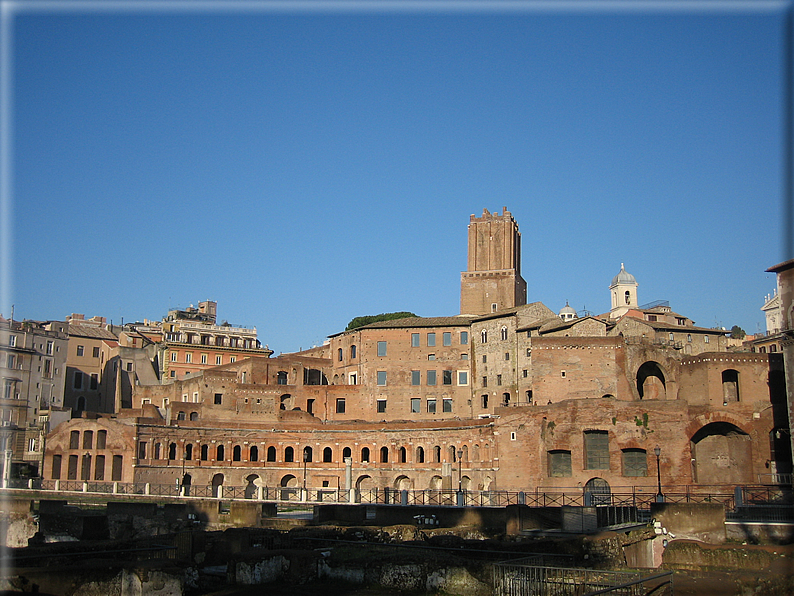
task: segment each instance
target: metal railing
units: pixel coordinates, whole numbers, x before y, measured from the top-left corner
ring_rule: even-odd
[[[641,576],[639,572],[610,571],[580,568],[555,567],[511,561],[496,564],[494,568],[494,595],[502,596],[579,596],[585,593],[607,589],[614,589],[620,586],[627,586],[624,590],[612,592],[627,596],[641,596],[646,593],[640,582]]]

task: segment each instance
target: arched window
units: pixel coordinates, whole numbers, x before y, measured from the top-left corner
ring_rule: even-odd
[[[177,420],[184,421],[186,418],[186,413],[183,411],[179,411],[177,416]]]
[[[241,448],[238,444],[233,447],[233,455],[232,457],[233,461],[241,461]]]
[[[350,350],[350,355],[351,359],[355,359],[357,354],[357,349],[356,345],[351,345]]]
[[[254,445],[250,447],[249,454],[249,461],[256,462],[258,461],[258,447]]]
[[[285,371],[279,371],[277,374],[277,384],[280,385],[287,385],[287,372]]]
[[[724,404],[740,401],[739,388],[739,372],[733,369],[729,369],[722,372],[723,400]]]
[[[267,448],[267,452],[266,457],[268,462],[275,462],[276,460],[276,449],[274,446],[270,446]]]
[[[216,460],[219,461],[224,461],[225,457],[225,449],[223,444],[217,446],[216,453]]]
[[[416,462],[419,463],[425,463],[425,458],[424,449],[422,446],[418,446],[416,450]]]
[[[303,450],[303,461],[306,462],[312,462],[313,460],[313,452],[311,447],[310,446],[306,446]]]
[[[455,446],[450,446],[448,447],[449,457],[449,461],[453,463],[457,461],[456,450]]]
[[[155,446],[154,455],[154,459],[158,460],[161,459],[161,444],[156,442]]]
[[[200,451],[200,458],[203,462],[208,460],[208,445],[202,445]]]
[[[439,446],[434,446],[433,451],[433,452],[434,458],[433,456],[434,463],[441,463],[441,447]]]
[[[184,456],[185,460],[192,460],[193,445],[188,443],[185,447],[185,451]]]
[[[508,334],[507,328],[506,326],[502,326],[501,330],[501,338],[503,341],[507,340]]]
[[[345,458],[349,458],[352,457],[352,453],[351,448],[347,447],[346,446],[343,450],[343,460],[344,462]]]
[[[361,453],[361,461],[364,462],[369,462],[370,460],[370,452],[369,448],[365,447],[363,447]]]
[[[384,446],[380,450],[380,459],[381,463],[388,463],[389,461],[389,452],[388,448]]]
[[[407,461],[407,455],[406,448],[404,447],[400,447],[398,453],[399,463],[406,463]]]
[[[293,447],[289,446],[285,449],[284,461],[287,462],[293,462],[294,460],[294,451]]]
[[[195,421],[198,420],[198,412],[191,412],[190,415],[190,419],[191,421]]]
[[[630,291],[626,290],[624,295],[625,303],[626,305],[630,304],[630,300],[631,296]]]
[[[481,333],[481,343],[487,343],[487,330],[483,329]]]
[[[176,458],[176,444],[172,442],[172,443],[169,444],[168,453],[168,460],[175,460]]]
[[[340,361],[340,363],[343,359],[343,350],[340,346],[340,348],[338,348],[338,361]]]
[[[330,447],[326,447],[323,451],[323,462],[328,463],[332,462],[332,450]]]

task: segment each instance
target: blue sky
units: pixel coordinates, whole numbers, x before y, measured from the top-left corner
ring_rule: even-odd
[[[440,3],[435,9],[367,4],[284,5],[230,2],[207,5],[200,11],[171,4],[120,3],[99,11],[69,3],[34,11],[35,3],[21,3],[5,14],[13,72],[9,105],[12,187],[6,203],[6,287],[2,315],[14,304],[17,318],[60,319],[73,312],[106,316],[114,322],[161,318],[171,308],[216,299],[220,319],[258,329],[259,338],[278,353],[310,348],[357,316],[405,309],[426,317],[458,314],[469,215],[508,207],[520,225],[528,297],[557,311],[566,304],[600,314],[609,310],[608,285],[622,263],[638,279],[640,304],[662,299],[700,325],[764,329],[763,298],[774,289],[774,277],[763,270],[793,256],[784,254],[782,151],[782,3],[694,3],[703,10],[662,9],[659,3],[612,3],[582,10],[582,4],[503,4],[499,12],[478,4]]]

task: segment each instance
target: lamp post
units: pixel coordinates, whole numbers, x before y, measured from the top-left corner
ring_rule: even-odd
[[[659,446],[654,447],[654,453],[656,457],[657,465],[657,489],[656,502],[664,502],[664,497],[662,493],[661,483],[660,462],[660,456],[661,450]]]

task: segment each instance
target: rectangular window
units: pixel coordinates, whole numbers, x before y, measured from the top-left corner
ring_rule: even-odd
[[[70,436],[70,442],[69,449],[79,449],[79,441],[80,435],[79,431],[71,431]]]
[[[98,387],[98,377],[97,373],[93,373],[91,374],[90,385],[90,389],[95,391]]]
[[[487,363],[487,355],[483,355],[482,358],[482,362],[483,364]]]
[[[336,401],[336,413],[341,414],[341,413],[345,413],[345,399],[343,398],[338,398]]]
[[[55,480],[60,479],[61,475],[62,456],[57,454],[52,456],[52,461],[51,478]]]
[[[460,359],[463,360],[468,360],[469,358],[469,354],[467,353],[463,353],[460,355]]]
[[[47,341],[46,348],[46,353],[47,355],[51,355],[53,354],[53,350],[54,342],[52,341]]]
[[[35,452],[36,450],[36,439],[34,438],[29,438],[28,441],[28,446],[27,451],[30,452]]]
[[[453,375],[451,370],[446,370],[442,371],[442,384],[445,385],[452,385],[452,379]]]
[[[193,392],[193,403],[198,403],[199,401],[199,393],[197,392]]]
[[[451,332],[443,332],[442,337],[442,342],[443,346],[451,346]]]
[[[377,371],[377,385],[380,386],[385,386],[387,383],[387,371]]]
[[[17,337],[14,335],[10,335],[9,338],[9,346],[12,347],[16,347],[16,343]]]
[[[504,356],[505,361],[509,361],[510,360],[510,356],[509,352],[506,352]]]
[[[220,355],[216,355],[215,360],[215,364],[217,365],[221,365],[222,363],[222,356]]]
[[[528,371],[527,369],[523,369],[522,372],[522,376],[523,378],[527,378],[528,376]]]
[[[468,386],[468,371],[458,371],[458,385],[461,386]]]
[[[704,343],[709,343],[709,336],[704,336]]]
[[[192,361],[192,353],[186,353],[185,356],[185,362],[187,363],[191,363]]]
[[[201,354],[200,358],[201,362],[201,364],[207,364],[208,362],[208,355],[206,354]]]
[[[488,385],[487,380],[487,376],[483,376],[482,379],[482,387],[487,387]]]
[[[15,355],[11,354],[10,353],[7,357],[7,368],[12,369],[14,368],[15,360]]]
[[[435,386],[437,383],[437,371],[433,370],[429,370],[428,372],[427,370],[427,385],[431,386]]]
[[[123,460],[123,456],[119,455],[114,455],[112,460],[111,479],[113,481],[121,481],[122,479]]]
[[[105,459],[105,455],[99,455],[96,457],[95,468],[95,477],[94,475],[95,480],[101,481],[104,480]]]
[[[100,355],[100,348],[96,346],[92,348],[92,355],[94,358],[98,358]]]
[[[387,342],[385,341],[378,341],[377,344],[377,355],[380,357],[385,357],[387,354]]]
[[[606,431],[584,431],[585,461],[585,469],[592,470],[609,470],[610,464],[608,434]]]
[[[385,413],[386,411],[387,400],[385,399],[378,399],[376,403],[377,407],[377,412],[380,413]]]
[[[452,399],[451,399],[446,398],[442,400],[442,411],[445,413],[451,413],[452,411]]]
[[[623,467],[623,476],[630,477],[644,477],[648,475],[646,451],[641,449],[626,449],[622,451]]]
[[[170,356],[171,362],[177,362],[178,360],[178,352],[174,351],[172,351]]]
[[[548,473],[549,477],[572,477],[571,456],[571,451],[555,450],[548,452]]]
[[[467,331],[462,331],[460,334],[460,341],[461,345],[467,345],[469,342],[469,336]]]
[[[51,378],[52,376],[52,360],[46,359],[44,361],[44,367],[43,376],[46,378]]]
[[[230,359],[230,363],[235,363],[236,361],[236,356],[231,356]]]
[[[77,348],[77,356],[80,357],[84,356],[84,346],[82,345],[78,345]]]
[[[97,434],[97,440],[96,449],[105,449],[107,440],[107,430],[99,430]]]
[[[80,371],[75,371],[74,376],[74,389],[82,389],[82,377],[83,373]]]
[[[432,414],[436,413],[436,399],[428,399],[427,402],[427,412]]]
[[[410,402],[411,404],[411,413],[420,413],[421,411],[421,399],[419,398],[411,398]]]
[[[133,364],[132,362],[128,362],[126,365],[126,370],[130,372],[133,371]]]
[[[411,371],[411,383],[414,387],[415,386],[421,385],[421,371],[416,370],[412,370],[414,371]]]
[[[350,373],[349,376],[349,384],[352,385],[357,385],[357,373]]]
[[[215,393],[214,396],[214,404],[216,405],[220,405],[222,404],[222,400],[223,394],[221,393]]]
[[[436,360],[436,355],[434,354],[428,354],[428,359],[429,361],[433,361]]]
[[[436,343],[436,334],[433,332],[427,334],[427,346],[430,347],[435,347]]]
[[[484,409],[488,407],[488,401],[489,397],[486,393],[481,396],[481,407]]]
[[[412,333],[411,336],[411,347],[420,347],[420,334],[418,333]]]
[[[503,375],[499,374],[497,376],[497,385],[500,386],[502,385],[502,376]]]

